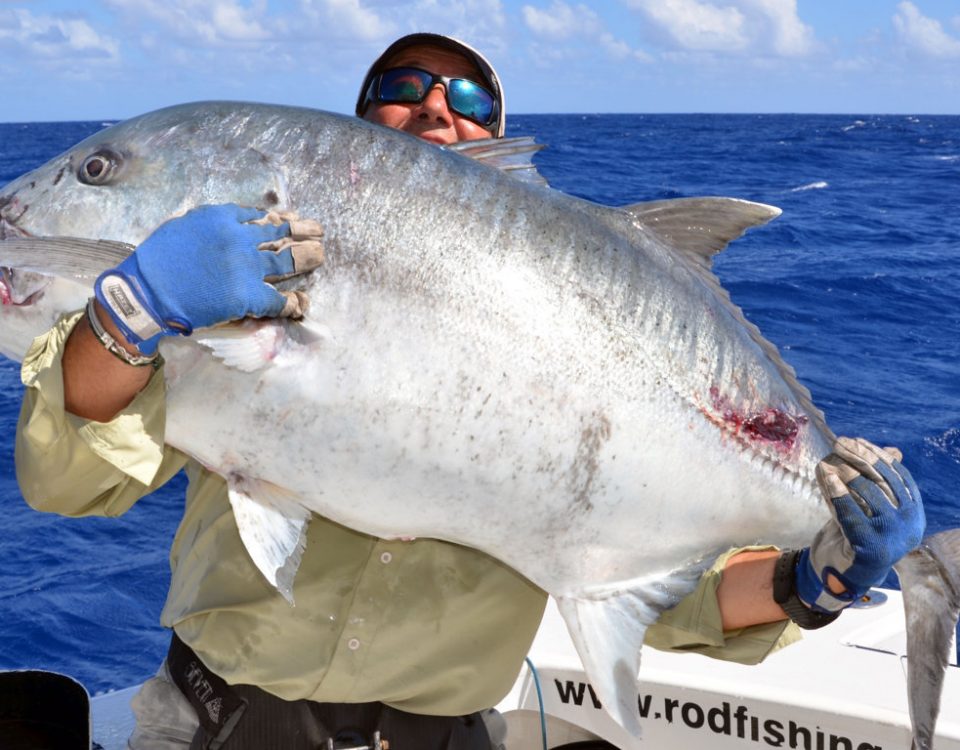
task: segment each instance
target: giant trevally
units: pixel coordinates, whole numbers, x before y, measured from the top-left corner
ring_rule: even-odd
[[[202,103],[159,110],[102,131],[0,190],[0,260],[3,270],[0,351],[16,360],[59,313],[82,307],[94,279],[164,221],[199,204],[228,202],[297,212],[324,224],[325,264],[293,285],[310,299],[305,320],[244,322],[161,343],[168,389],[166,440],[227,479],[240,533],[259,569],[289,598],[306,525],[313,512],[379,537],[434,537],[480,549],[507,563],[556,598],[594,687],[608,711],[626,728],[638,733],[635,684],[645,628],[688,591],[719,550],[757,542],[804,546],[830,517],[814,479],[814,466],[830,451],[833,435],[793,371],[735,306],[710,270],[711,256],[743,232],[778,215],[778,209],[731,198],[689,199],[610,208],[578,199],[488,166],[525,143],[466,144],[464,155],[352,118],[305,109],[236,103]],[[41,237],[108,241],[33,240]]]

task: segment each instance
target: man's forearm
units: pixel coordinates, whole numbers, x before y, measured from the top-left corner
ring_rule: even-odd
[[[773,597],[773,581],[775,564],[780,554],[778,550],[755,550],[741,552],[731,557],[723,571],[721,581],[717,589],[717,598],[721,613],[723,629],[727,631],[749,626],[786,619],[787,615]]]
[[[729,559],[723,571],[721,581],[717,589],[717,597],[722,617],[724,631],[787,619],[787,615],[773,597],[773,587],[774,569],[780,552],[776,550],[742,551]],[[832,575],[827,578],[828,587],[836,593],[844,592],[844,586]]]
[[[122,361],[108,351],[94,335],[88,322],[84,316],[75,326],[65,346],[62,361],[65,409],[72,414],[83,418],[106,423],[128,405],[149,380],[154,371],[152,367],[135,367]],[[134,347],[125,340],[108,316],[98,307],[101,322],[106,330],[125,348],[132,353],[137,353]]]

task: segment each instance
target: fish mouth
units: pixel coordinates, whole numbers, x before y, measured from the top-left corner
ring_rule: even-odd
[[[37,289],[35,284],[31,285],[27,279],[27,288],[34,287],[26,294],[18,294],[17,287],[22,285],[19,278],[22,274],[12,267],[0,265],[0,306],[9,307],[27,307],[38,301],[43,295],[43,288]],[[0,242],[9,239],[29,237],[29,233],[15,226],[0,215]]]
[[[12,281],[13,270],[6,267],[0,266],[0,303],[4,306],[14,305],[12,291]]]
[[[31,272],[25,274],[7,266],[0,266],[0,306],[9,307],[28,307],[36,303],[42,298],[48,284],[49,280]],[[17,286],[27,288],[18,292]],[[39,284],[38,279],[42,279]]]

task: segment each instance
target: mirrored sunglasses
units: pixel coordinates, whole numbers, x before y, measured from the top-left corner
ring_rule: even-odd
[[[438,75],[418,68],[408,67],[400,67],[386,70],[380,73],[373,83],[374,94],[377,101],[384,103],[421,103],[435,84],[440,83],[444,86],[447,104],[452,111],[488,128],[496,121],[498,114],[497,100],[493,93],[474,81],[462,78],[454,78]]]

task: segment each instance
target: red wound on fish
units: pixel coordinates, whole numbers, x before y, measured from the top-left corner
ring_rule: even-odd
[[[779,409],[771,407],[755,413],[746,414],[736,409],[728,398],[721,395],[718,388],[714,386],[709,389],[713,407],[720,415],[723,422],[737,433],[751,440],[775,444],[786,451],[792,449],[801,426],[809,421],[805,415],[790,415]]]

